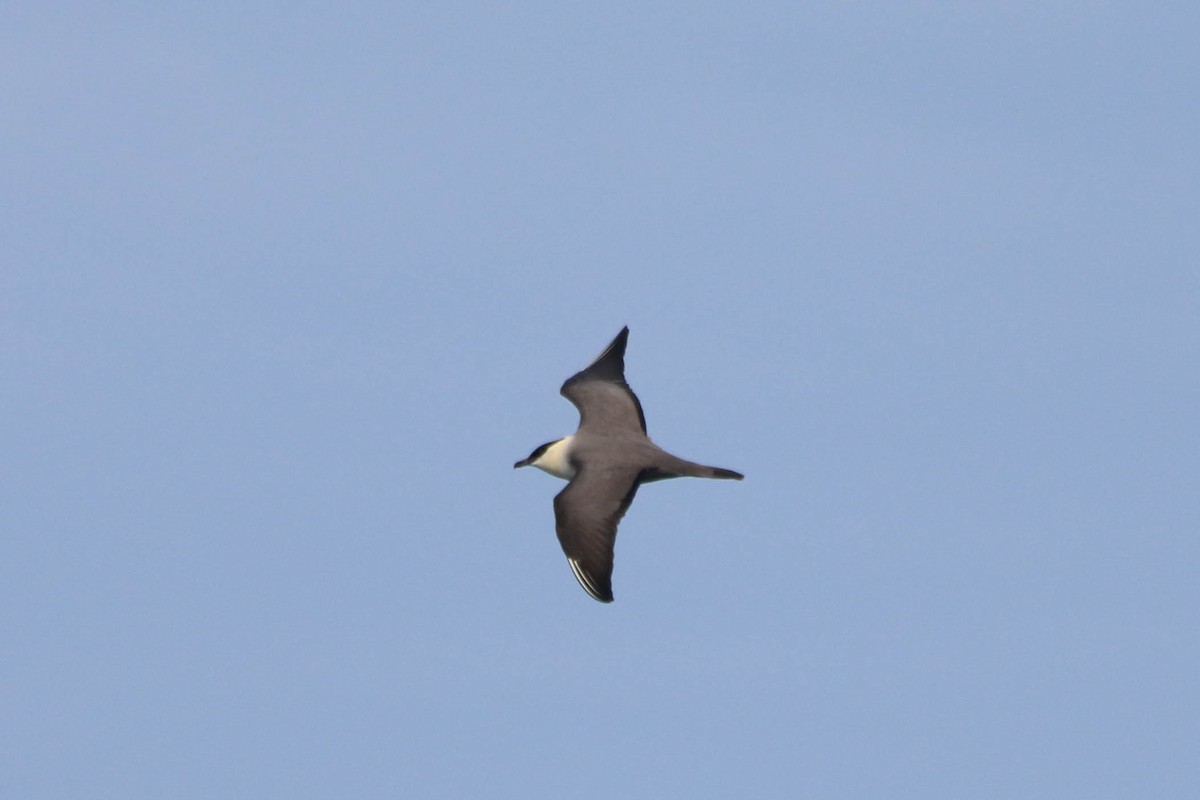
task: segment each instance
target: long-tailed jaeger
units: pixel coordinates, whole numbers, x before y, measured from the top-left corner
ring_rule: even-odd
[[[631,504],[640,484],[676,477],[695,477],[742,480],[743,474],[728,469],[706,466],[676,457],[656,446],[647,435],[642,405],[624,378],[624,358],[629,330],[626,326],[596,360],[562,384],[561,393],[581,412],[577,433],[539,446],[528,457],[514,464],[514,468],[533,466],[570,483],[554,499],[557,536],[577,581],[594,599],[605,603],[613,601],[611,582],[617,525]]]

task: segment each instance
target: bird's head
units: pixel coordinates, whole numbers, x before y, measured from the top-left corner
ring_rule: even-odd
[[[545,443],[534,449],[530,456],[514,464],[514,469],[529,466],[533,466],[557,477],[568,480],[574,477],[576,470],[569,460],[569,446],[573,437],[569,436],[560,439]]]

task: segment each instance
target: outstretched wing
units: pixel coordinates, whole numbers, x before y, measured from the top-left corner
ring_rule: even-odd
[[[640,402],[624,379],[624,356],[629,330],[626,326],[592,364],[567,380],[561,388],[561,394],[571,401],[580,412],[580,430],[587,428],[609,431],[629,430],[646,434],[645,418]]]
[[[589,470],[585,467],[554,499],[557,535],[573,572],[580,585],[595,599],[602,602],[611,602],[613,598],[611,583],[617,527],[633,500],[640,482],[640,471],[629,469]]]

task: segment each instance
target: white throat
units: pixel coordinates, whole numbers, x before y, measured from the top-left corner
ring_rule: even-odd
[[[561,479],[570,480],[575,477],[576,471],[569,458],[573,436],[568,436],[550,445],[531,465]]]

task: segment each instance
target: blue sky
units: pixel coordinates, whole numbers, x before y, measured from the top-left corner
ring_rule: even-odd
[[[0,406],[3,548],[0,564],[0,795],[32,798],[630,797],[1055,798],[1189,797],[1200,791],[1200,587],[1200,145],[1200,14],[1187,3],[401,4],[12,5],[0,12]],[[620,529],[612,606],[597,605],[576,586],[553,534],[554,478],[510,465],[577,423],[558,386],[629,324],[627,371],[657,442],[683,456],[745,472],[745,482],[674,481],[644,488]]]

